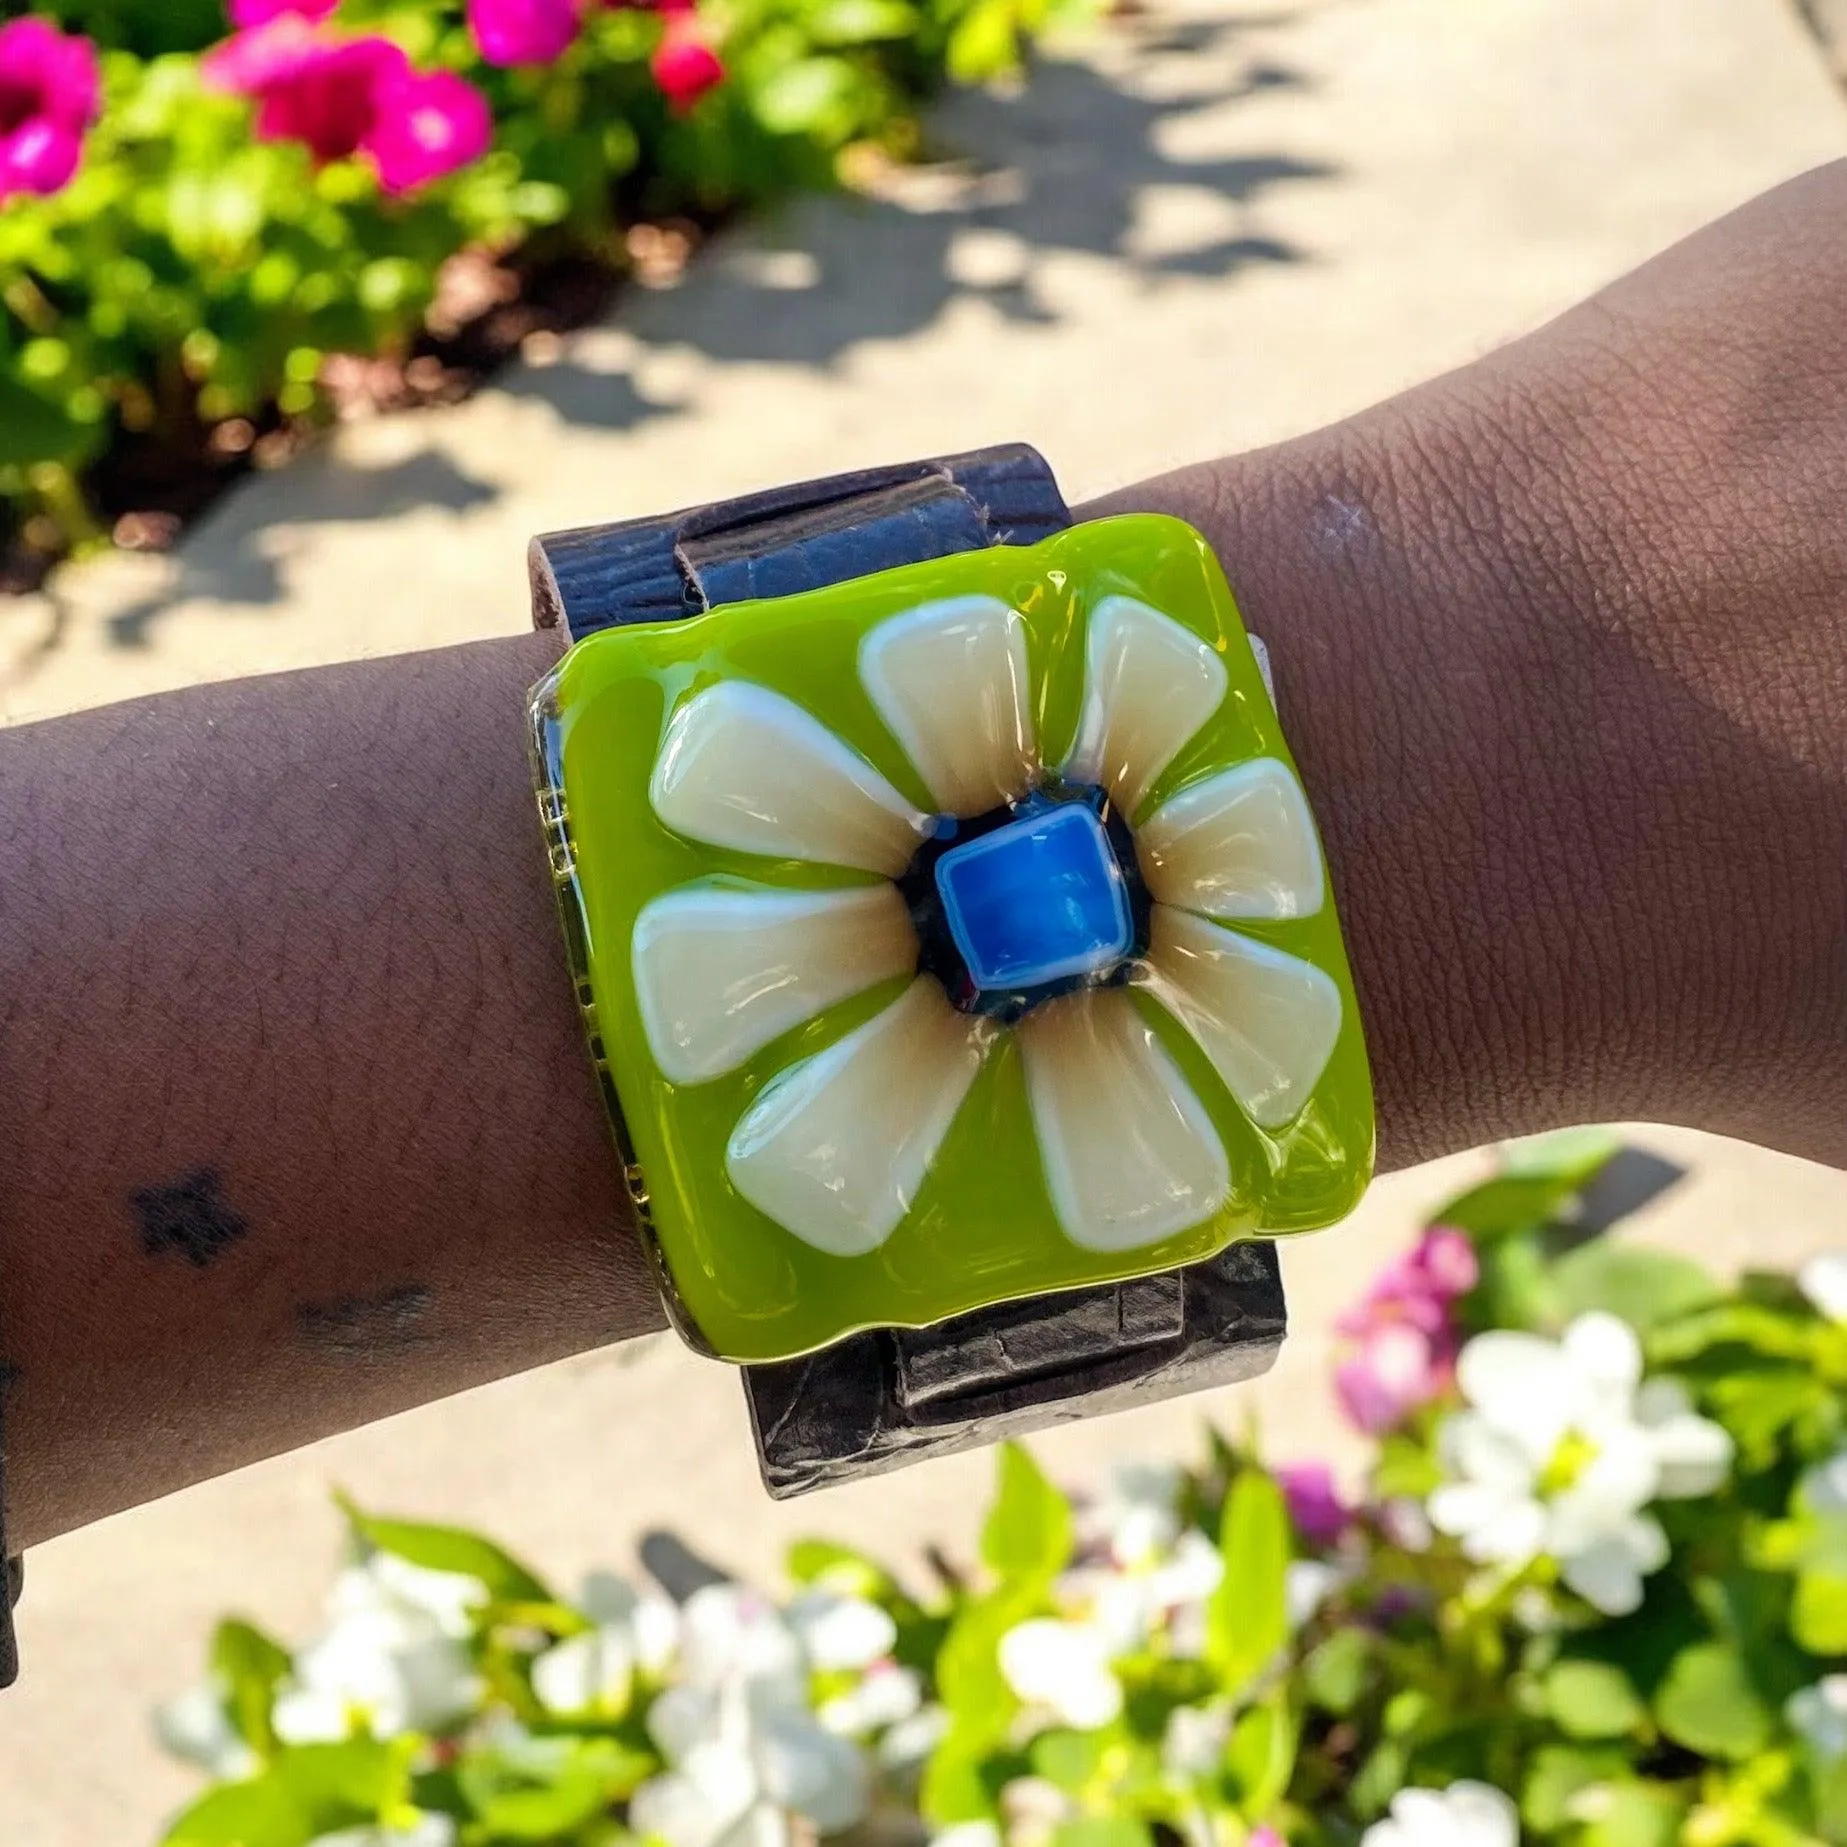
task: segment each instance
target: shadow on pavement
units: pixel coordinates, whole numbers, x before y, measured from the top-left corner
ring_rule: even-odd
[[[1171,145],[1219,136],[1226,107],[1267,92],[1307,89],[1305,75],[1245,50],[1250,34],[1295,17],[1285,11],[1194,23],[1131,18],[1105,27],[1093,60],[1042,60],[1018,93],[958,92],[931,115],[931,163],[889,172],[872,192],[803,200],[775,219],[720,237],[672,290],[626,290],[615,312],[623,330],[642,344],[687,346],[713,359],[828,368],[858,342],[916,336],[959,300],[981,299],[1015,323],[1053,323],[1059,313],[1034,286],[1037,260],[1071,253],[1097,257],[1150,286],[1173,276],[1226,281],[1251,268],[1303,261],[1306,253],[1275,237],[1250,234],[1240,210],[1276,188],[1337,177],[1335,166],[1276,152],[1191,158]],[[331,446],[227,497],[183,546],[163,587],[108,620],[116,647],[146,647],[162,610],[182,601],[274,607],[287,596],[284,550],[267,538],[271,529],[382,520],[424,505],[464,511],[495,499],[501,490],[448,458],[433,427],[431,447],[385,468],[357,466]],[[615,436],[683,407],[647,398],[621,363],[601,370],[589,350],[569,345],[553,364],[511,367],[489,389],[548,404],[564,424]],[[1149,236],[1149,211],[1182,192],[1184,235]]]

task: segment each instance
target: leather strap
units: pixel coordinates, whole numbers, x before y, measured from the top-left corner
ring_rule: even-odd
[[[1240,1245],[1184,1270],[977,1310],[927,1329],[884,1329],[855,1335],[800,1360],[741,1368],[765,1481],[772,1496],[782,1498],[1073,1419],[1252,1377],[1270,1367],[1283,1339],[1286,1312],[1275,1250],[1261,1243]],[[535,623],[566,628],[573,642],[612,626],[685,617],[734,601],[788,595],[924,560],[998,544],[1030,544],[1069,525],[1069,516],[1047,464],[1027,445],[1008,446],[789,486],[664,516],[546,535],[533,541],[530,556]],[[655,1251],[656,1273],[671,1283]]]
[[[1027,445],[1009,445],[961,455],[858,472],[774,489],[668,515],[541,535],[528,552],[536,627],[566,627],[573,643],[605,627],[673,619],[741,600],[792,594],[991,544],[1031,544],[1069,525],[1069,515],[1047,464]]]

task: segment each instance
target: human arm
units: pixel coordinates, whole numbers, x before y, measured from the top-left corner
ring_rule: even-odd
[[[1847,537],[1847,169],[1832,168],[1758,202],[1530,339],[1327,432],[1133,489],[1090,511],[1175,511],[1205,529],[1277,663],[1282,717],[1321,823],[1369,1029],[1385,1166],[1560,1122],[1644,1116],[1713,1128],[1847,1165]],[[567,982],[522,748],[521,700],[559,645],[542,635],[166,696],[0,734],[0,1119],[9,1125],[0,1188],[0,1356],[17,1371],[7,1407],[13,1542],[25,1544],[200,1477],[493,1376],[660,1325],[626,1212]]]

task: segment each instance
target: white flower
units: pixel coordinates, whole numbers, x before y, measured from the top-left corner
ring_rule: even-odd
[[[999,1645],[999,1663],[1003,1676],[1020,1700],[1044,1708],[1063,1724],[1079,1729],[1094,1729],[1111,1723],[1122,1710],[1122,1687],[1110,1665],[1113,1652],[1108,1634],[1095,1624],[1045,1618],[1026,1621],[1005,1632]]]
[[[851,1826],[865,1815],[869,1791],[868,1766],[855,1745],[818,1725],[807,1705],[807,1663],[796,1631],[766,1598],[738,1587],[720,1584],[696,1592],[682,1611],[682,1683],[664,1691],[649,1710],[648,1729],[671,1768],[638,1789],[631,1803],[631,1822],[637,1833],[658,1835],[672,1847],[783,1847],[792,1839],[792,1815],[825,1835]]]
[[[1811,1465],[1800,1478],[1795,1497],[1800,1506],[1810,1513],[1825,1518],[1847,1513],[1847,1448],[1843,1448],[1824,1462]]]
[[[1180,1535],[1179,1502],[1186,1475],[1178,1465],[1167,1463],[1134,1462],[1117,1464],[1112,1468],[1108,1489],[1095,1505],[1093,1517],[1117,1563],[1131,1567],[1167,1552]]]
[[[692,694],[671,713],[648,789],[655,817],[676,834],[723,850],[873,873],[885,882],[804,890],[715,876],[655,896],[636,918],[629,952],[641,1022],[657,1068],[675,1085],[699,1085],[738,1070],[775,1040],[846,998],[904,976],[911,985],[872,1019],[765,1082],[729,1136],[726,1169],[739,1194],[799,1238],[835,1256],[871,1252],[903,1221],[963,1101],[1002,1033],[1017,1032],[1040,1162],[1058,1223],[1075,1245],[1104,1252],[1143,1248],[1207,1221],[1231,1196],[1231,1162],[1206,1108],[1119,978],[1142,988],[1193,1037],[1245,1114],[1263,1131],[1295,1121],[1319,1083],[1343,1026],[1340,990],[1325,970],[1234,926],[1316,915],[1326,902],[1324,863],[1302,788],[1281,759],[1264,757],[1196,777],[1136,822],[1163,773],[1225,701],[1230,677],[1215,648],[1145,602],[1108,595],[1087,616],[1083,707],[1061,762],[1043,759],[1024,617],[998,598],[975,594],[928,603],[888,618],[862,640],[859,682],[935,809],[925,813],[807,710],[764,686],[728,678]],[[923,895],[928,953],[897,881],[909,878]],[[1130,894],[1144,886],[1152,906],[1140,924]]]
[[[158,1708],[153,1716],[157,1739],[171,1755],[200,1768],[218,1780],[238,1780],[253,1775],[259,1767],[258,1756],[231,1723],[222,1687],[207,1682],[194,1687]]]
[[[334,1619],[326,1633],[295,1655],[291,1676],[276,1697],[271,1719],[278,1737],[288,1744],[338,1741],[359,1730],[380,1738],[437,1728],[468,1710],[479,1696],[480,1683],[456,1627],[466,1628],[465,1606],[450,1596],[450,1588],[426,1582],[454,1575],[417,1572],[413,1578],[380,1566],[381,1556],[340,1575],[329,1601]]]
[[[951,1723],[947,1710],[939,1704],[922,1706],[914,1715],[892,1724],[877,1743],[876,1756],[881,1765],[894,1770],[913,1769],[929,1757],[949,1731]]]
[[[453,1847],[458,1838],[455,1821],[446,1814],[421,1811],[402,1825],[393,1822],[345,1829],[315,1837],[308,1847]]]
[[[1784,1708],[1785,1716],[1791,1727],[1820,1758],[1831,1762],[1847,1755],[1847,1674],[1832,1674],[1791,1695]]]
[[[1441,1790],[1403,1788],[1391,1801],[1388,1817],[1371,1825],[1361,1837],[1361,1847],[1518,1847],[1518,1815],[1514,1804],[1502,1791],[1483,1783],[1462,1779]]]
[[[915,1671],[892,1662],[882,1661],[874,1664],[854,1686],[826,1701],[817,1711],[818,1720],[831,1731],[855,1738],[902,1724],[918,1715],[922,1707],[922,1682]]]
[[[1298,1631],[1309,1623],[1328,1599],[1349,1582],[1353,1574],[1351,1568],[1321,1560],[1293,1560],[1285,1567],[1284,1590],[1286,1621],[1291,1634]]]
[[[476,1615],[491,1601],[487,1587],[470,1575],[422,1567],[384,1551],[371,1553],[363,1566],[344,1572],[336,1582],[332,1595],[335,1616],[352,1611],[366,1611],[385,1606],[421,1611],[445,1634],[460,1637],[470,1633]]]
[[[1449,1479],[1428,1497],[1429,1517],[1438,1529],[1460,1539],[1469,1558],[1516,1567],[1544,1554],[1557,1560],[1565,1583],[1605,1614],[1627,1614],[1642,1602],[1642,1579],[1665,1564],[1669,1548],[1659,1523],[1644,1511],[1656,1498],[1689,1498],[1713,1492],[1728,1475],[1734,1446],[1722,1427],[1694,1414],[1685,1391],[1671,1379],[1641,1380],[1642,1356],[1634,1333],[1616,1317],[1596,1311],[1577,1318],[1557,1343],[1524,1333],[1495,1331],[1467,1343],[1458,1359],[1457,1382],[1471,1409],[1447,1417],[1438,1432],[1438,1456]]]
[[[1162,1764],[1170,1775],[1183,1778],[1196,1778],[1213,1774],[1222,1762],[1232,1731],[1232,1714],[1228,1704],[1215,1704],[1201,1707],[1178,1707],[1169,1715],[1162,1746]]]
[[[538,1656],[532,1666],[532,1687],[541,1704],[554,1714],[567,1715],[593,1711],[616,1716],[626,1710],[636,1669],[658,1675],[671,1659],[678,1639],[679,1613],[662,1597],[641,1595],[613,1574],[597,1573],[586,1583],[580,1603],[598,1627],[565,1639]]]
[[[786,1608],[786,1618],[802,1646],[812,1668],[823,1671],[846,1671],[863,1669],[888,1655],[896,1641],[896,1626],[888,1612],[866,1599],[838,1594],[824,1589],[811,1589],[798,1597]]]
[[[997,1825],[990,1821],[978,1820],[955,1824],[930,1836],[927,1847],[1004,1847],[1003,1838]]]
[[[1847,1251],[1834,1250],[1815,1254],[1805,1261],[1797,1272],[1796,1279],[1801,1291],[1818,1313],[1831,1321],[1847,1322]]]

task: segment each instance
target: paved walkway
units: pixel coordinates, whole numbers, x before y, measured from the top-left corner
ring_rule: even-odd
[[[1679,235],[1790,173],[1847,151],[1847,114],[1790,10],[1776,0],[1158,0],[1152,17],[1047,65],[1019,99],[959,98],[934,124],[954,166],[901,177],[880,200],[813,202],[709,252],[677,290],[627,299],[612,319],[457,410],[351,428],[319,455],[226,501],[173,560],[124,559],[66,576],[56,597],[0,607],[0,707],[21,718],[173,684],[510,631],[524,625],[522,547],[531,530],[710,497],[780,478],[1024,434],[1043,445],[1075,499],[1187,459],[1264,442],[1345,412],[1524,329]],[[146,1707],[193,1675],[210,1616],[233,1605],[299,1634],[311,1619],[336,1533],[325,1490],[338,1481],[375,1506],[486,1524],[565,1578],[665,1523],[731,1564],[768,1570],[789,1535],[821,1526],[898,1552],[970,1534],[988,1464],[968,1457],[784,1509],[757,1494],[736,1382],[664,1341],[587,1357],[318,1446],[70,1537],[35,1554],[23,1627],[29,1675],[0,1711],[0,1838],[7,1847],[141,1847],[189,1786],[145,1742]],[[1847,1225],[1847,1181],[1822,1171],[1685,1136],[1649,1136],[1692,1175],[1649,1210],[1645,1233],[1724,1261],[1809,1250]],[[1256,1407],[1281,1454],[1329,1445],[1325,1328],[1368,1267],[1463,1176],[1467,1160],[1382,1184],[1354,1225],[1287,1252],[1298,1332],[1277,1375],[1217,1410],[1231,1420]],[[1060,1473],[1082,1480],[1111,1452],[1188,1449],[1199,1413],[1187,1406],[1062,1432],[1042,1447]]]

